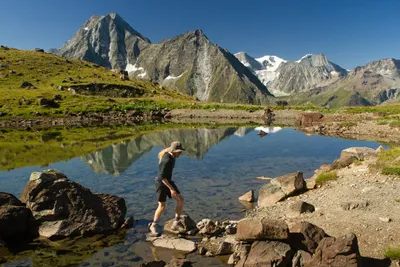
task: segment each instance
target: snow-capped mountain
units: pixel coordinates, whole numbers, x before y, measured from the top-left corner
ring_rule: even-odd
[[[329,61],[324,54],[316,55],[308,54],[296,61],[287,61],[276,56],[269,56],[269,55],[255,59],[242,52],[235,55],[242,63],[253,71],[263,84],[267,86],[270,92],[277,96],[282,96],[289,95],[293,93],[307,91],[319,87],[328,85],[347,75],[347,71],[339,66]],[[262,63],[263,69],[253,67],[258,66],[252,62]]]
[[[276,56],[271,55],[267,55],[259,58],[254,58],[243,52],[240,52],[235,54],[236,57],[258,77],[261,82],[268,87],[269,83],[273,81],[277,77],[277,73],[276,71],[281,64],[287,62],[287,61],[283,59]],[[275,95],[283,95],[278,92],[274,92],[270,91]]]

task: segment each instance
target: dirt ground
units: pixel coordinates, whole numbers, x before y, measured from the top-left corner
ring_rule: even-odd
[[[353,164],[346,168],[338,170],[338,179],[327,183],[321,187],[278,203],[270,207],[256,209],[248,213],[247,216],[260,218],[265,217],[283,219],[287,221],[289,225],[299,221],[308,221],[324,229],[327,234],[336,237],[352,232],[357,235],[361,256],[370,258],[383,259],[385,250],[390,246],[400,248],[400,196],[399,191],[400,187],[399,180],[394,177],[384,175],[370,167],[376,159],[365,161],[357,166]],[[315,212],[296,215],[291,212],[290,207],[296,200],[302,200],[315,206]],[[353,202],[356,201],[368,201],[368,206],[345,211],[341,205],[346,202]]]

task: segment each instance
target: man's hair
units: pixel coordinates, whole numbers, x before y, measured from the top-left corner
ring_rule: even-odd
[[[158,153],[158,155],[159,163],[160,163],[163,157],[167,152],[168,154],[168,148],[166,148],[164,149]]]

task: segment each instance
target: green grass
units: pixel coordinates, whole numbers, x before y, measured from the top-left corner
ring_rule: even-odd
[[[393,146],[389,148],[389,149],[381,151],[378,156],[378,160],[375,166],[375,168],[380,169],[382,173],[382,174],[389,175],[393,175],[400,176],[400,147],[398,146]]]
[[[319,174],[316,179],[316,185],[322,185],[328,181],[335,180],[337,179],[337,172],[335,171],[329,171],[331,172],[327,172]]]
[[[388,167],[390,168],[383,168],[382,170],[382,174],[389,175],[395,175],[400,176],[400,168],[392,168]]]
[[[400,249],[398,248],[392,248],[390,247],[386,249],[384,253],[384,257],[387,258],[391,259],[392,260],[400,260]]]

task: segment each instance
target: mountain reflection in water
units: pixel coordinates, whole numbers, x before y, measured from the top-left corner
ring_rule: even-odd
[[[209,150],[213,145],[217,144],[222,140],[234,134],[237,136],[243,137],[253,129],[245,127],[236,128],[232,127],[228,128],[196,129],[172,130],[168,130],[160,132],[156,132],[117,144],[112,145],[101,150],[94,152],[82,157],[83,161],[95,172],[99,174],[104,173],[118,176],[123,173],[136,161],[151,150],[154,146],[168,147],[172,141],[179,140],[185,149],[185,155],[192,158],[201,159]]]

